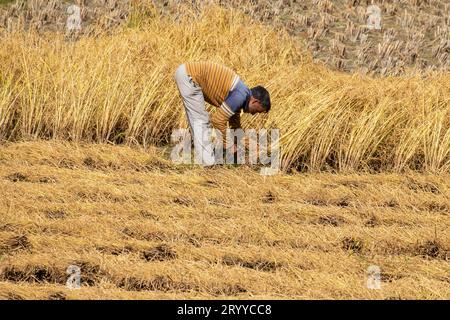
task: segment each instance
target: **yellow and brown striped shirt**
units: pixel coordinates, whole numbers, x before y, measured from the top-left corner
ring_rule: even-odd
[[[202,89],[205,101],[217,107],[220,107],[229,92],[236,84],[239,78],[235,72],[226,66],[211,62],[185,62],[187,72],[192,78]]]
[[[211,120],[213,127],[219,130],[222,134],[224,146],[226,149],[226,135],[227,123],[229,123],[231,129],[236,129],[241,127],[240,118],[240,112],[234,112],[225,101],[226,98],[229,92],[235,88],[241,78],[231,69],[223,65],[211,62],[198,61],[200,62],[185,62],[187,74],[191,76],[194,82],[201,87],[206,102],[207,102],[219,109],[212,115]]]

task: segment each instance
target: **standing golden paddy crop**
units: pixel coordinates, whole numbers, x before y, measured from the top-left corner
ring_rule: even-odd
[[[62,35],[26,33],[4,34],[0,51],[1,64],[0,71],[0,138],[9,140],[41,137],[89,141],[108,141],[143,145],[168,143],[173,129],[187,126],[171,74],[182,61],[207,59],[229,65],[251,84],[264,83],[271,93],[272,107],[270,114],[253,117],[242,116],[242,128],[280,128],[283,169],[304,168],[311,170],[332,169],[342,171],[365,170],[373,171],[388,170],[399,172],[408,168],[433,172],[447,172],[450,167],[450,77],[449,73],[373,79],[368,77],[335,72],[315,64],[300,44],[284,31],[260,25],[237,11],[212,7],[205,8],[200,17],[187,16],[175,22],[169,17],[162,16],[154,10],[148,13],[147,19],[136,28],[126,28],[111,35],[81,38],[77,43],[67,43]]]

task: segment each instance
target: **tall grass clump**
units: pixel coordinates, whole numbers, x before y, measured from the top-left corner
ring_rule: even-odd
[[[211,6],[204,9],[199,16],[187,9],[182,17],[163,16],[152,6],[146,5],[130,18],[132,23],[111,35],[84,36],[75,42],[66,41],[63,34],[23,32],[2,33],[0,51],[0,140],[12,140],[45,138],[147,145],[168,143],[173,130],[187,125],[181,100],[172,78],[177,66],[187,60],[211,60],[225,64],[237,71],[249,86],[263,84],[270,90],[273,107],[269,115],[243,115],[243,128],[280,128],[283,169],[300,168],[316,171],[321,170],[353,171],[358,170],[379,170],[401,171],[410,169],[434,172],[449,172],[450,166],[450,74],[436,74],[428,76],[392,77],[375,79],[363,76],[340,73],[312,63],[312,59],[300,44],[285,31],[264,26],[235,10]]]

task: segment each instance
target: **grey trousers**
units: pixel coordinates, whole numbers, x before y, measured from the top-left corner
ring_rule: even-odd
[[[181,64],[175,72],[173,78],[177,85],[181,97],[183,101],[184,106],[192,137],[194,142],[195,158],[195,163],[205,166],[215,165],[215,159],[212,141],[211,140],[212,126],[209,118],[209,114],[206,110],[204,97],[201,87],[195,84],[191,76],[187,74],[185,64]]]

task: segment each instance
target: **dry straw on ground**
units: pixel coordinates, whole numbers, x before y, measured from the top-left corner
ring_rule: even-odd
[[[3,145],[0,154],[0,297],[6,299],[195,298],[300,299],[304,298],[349,299],[449,299],[450,220],[449,175],[423,175],[412,172],[403,175],[389,174],[370,175],[352,174],[302,174],[265,177],[247,167],[206,169],[175,166],[160,156],[161,150],[152,147],[144,152],[131,147],[61,142],[28,142]],[[66,287],[68,265],[81,267],[81,290],[71,290]],[[381,269],[381,290],[372,290],[367,287],[368,269],[373,264]]]
[[[257,24],[237,11],[208,6],[202,13],[185,6],[183,16],[163,16],[152,6],[133,13],[128,28],[68,42],[62,34],[3,33],[0,60],[0,299],[213,298],[442,299],[449,299],[450,220],[449,175],[450,162],[449,73],[375,79],[331,71],[314,64],[302,45],[286,32]],[[171,75],[178,64],[190,59],[211,59],[233,67],[249,85],[265,84],[272,94],[273,108],[267,117],[242,115],[245,128],[280,128],[282,137],[283,169],[309,169],[305,174],[262,176],[251,166],[226,166],[206,169],[193,165],[176,165],[167,158],[168,142],[173,129],[186,126],[185,114]],[[77,265],[81,270],[81,289],[71,290],[66,287],[68,265]],[[367,288],[369,266],[380,267],[381,291]],[[336,37],[334,52],[342,54],[341,37]],[[328,10],[328,1],[314,1]],[[355,170],[381,172],[374,176]],[[314,172],[325,169],[341,173]],[[50,141],[22,141],[43,138]],[[380,46],[381,53],[391,49]]]

